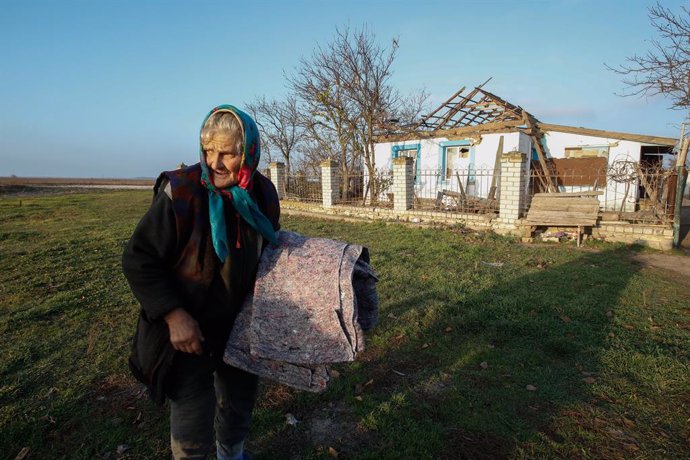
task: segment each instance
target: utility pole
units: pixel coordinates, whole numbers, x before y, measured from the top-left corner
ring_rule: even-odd
[[[687,159],[688,149],[690,146],[690,137],[686,138],[686,127],[690,122],[684,122],[681,126],[681,135],[679,141],[679,150],[676,163],[677,178],[676,187],[674,215],[673,230],[673,246],[677,248],[680,244],[680,235],[681,215],[683,198],[687,177],[687,170],[685,164]]]

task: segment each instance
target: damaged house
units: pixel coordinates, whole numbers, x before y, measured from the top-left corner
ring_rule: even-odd
[[[414,180],[415,209],[452,209],[464,212],[498,212],[502,155],[509,152],[519,152],[527,157],[529,184],[525,189],[526,199],[538,192],[560,193],[590,191],[599,201],[601,212],[642,219],[650,215],[652,219],[663,221],[672,203],[670,194],[673,184],[664,176],[675,157],[673,151],[678,139],[551,124],[540,121],[527,111],[486,90],[482,85],[466,91],[464,87],[413,126],[385,126],[375,144],[375,160],[378,168],[391,171],[395,158],[412,157]],[[386,200],[384,189],[378,199]]]

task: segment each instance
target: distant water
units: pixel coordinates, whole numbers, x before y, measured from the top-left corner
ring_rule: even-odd
[[[150,189],[153,187],[150,185],[124,185],[110,184],[88,185],[84,185],[78,184],[70,185],[66,184],[64,185],[40,185],[40,187],[49,188],[76,188],[99,189]]]

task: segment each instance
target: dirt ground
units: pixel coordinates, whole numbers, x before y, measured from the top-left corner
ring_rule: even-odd
[[[643,265],[671,271],[686,277],[690,278],[690,254],[685,256],[665,254],[651,254],[641,253],[635,255],[633,258],[639,263]]]
[[[635,260],[643,265],[671,271],[679,274],[690,279],[690,199],[686,198],[683,202],[683,206],[681,209],[680,249],[686,255],[678,255],[658,253],[639,253],[634,256]]]

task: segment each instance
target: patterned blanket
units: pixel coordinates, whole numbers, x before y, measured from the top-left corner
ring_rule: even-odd
[[[247,298],[236,320],[224,353],[224,361],[231,365],[296,388],[317,392],[324,390],[329,382],[329,363],[353,361],[364,348],[363,331],[375,326],[378,318],[378,298],[375,285],[377,278],[370,266],[368,250],[364,247],[321,238],[310,238],[291,232],[282,231],[277,234],[278,244],[268,246],[263,252],[259,265],[253,294]]]

